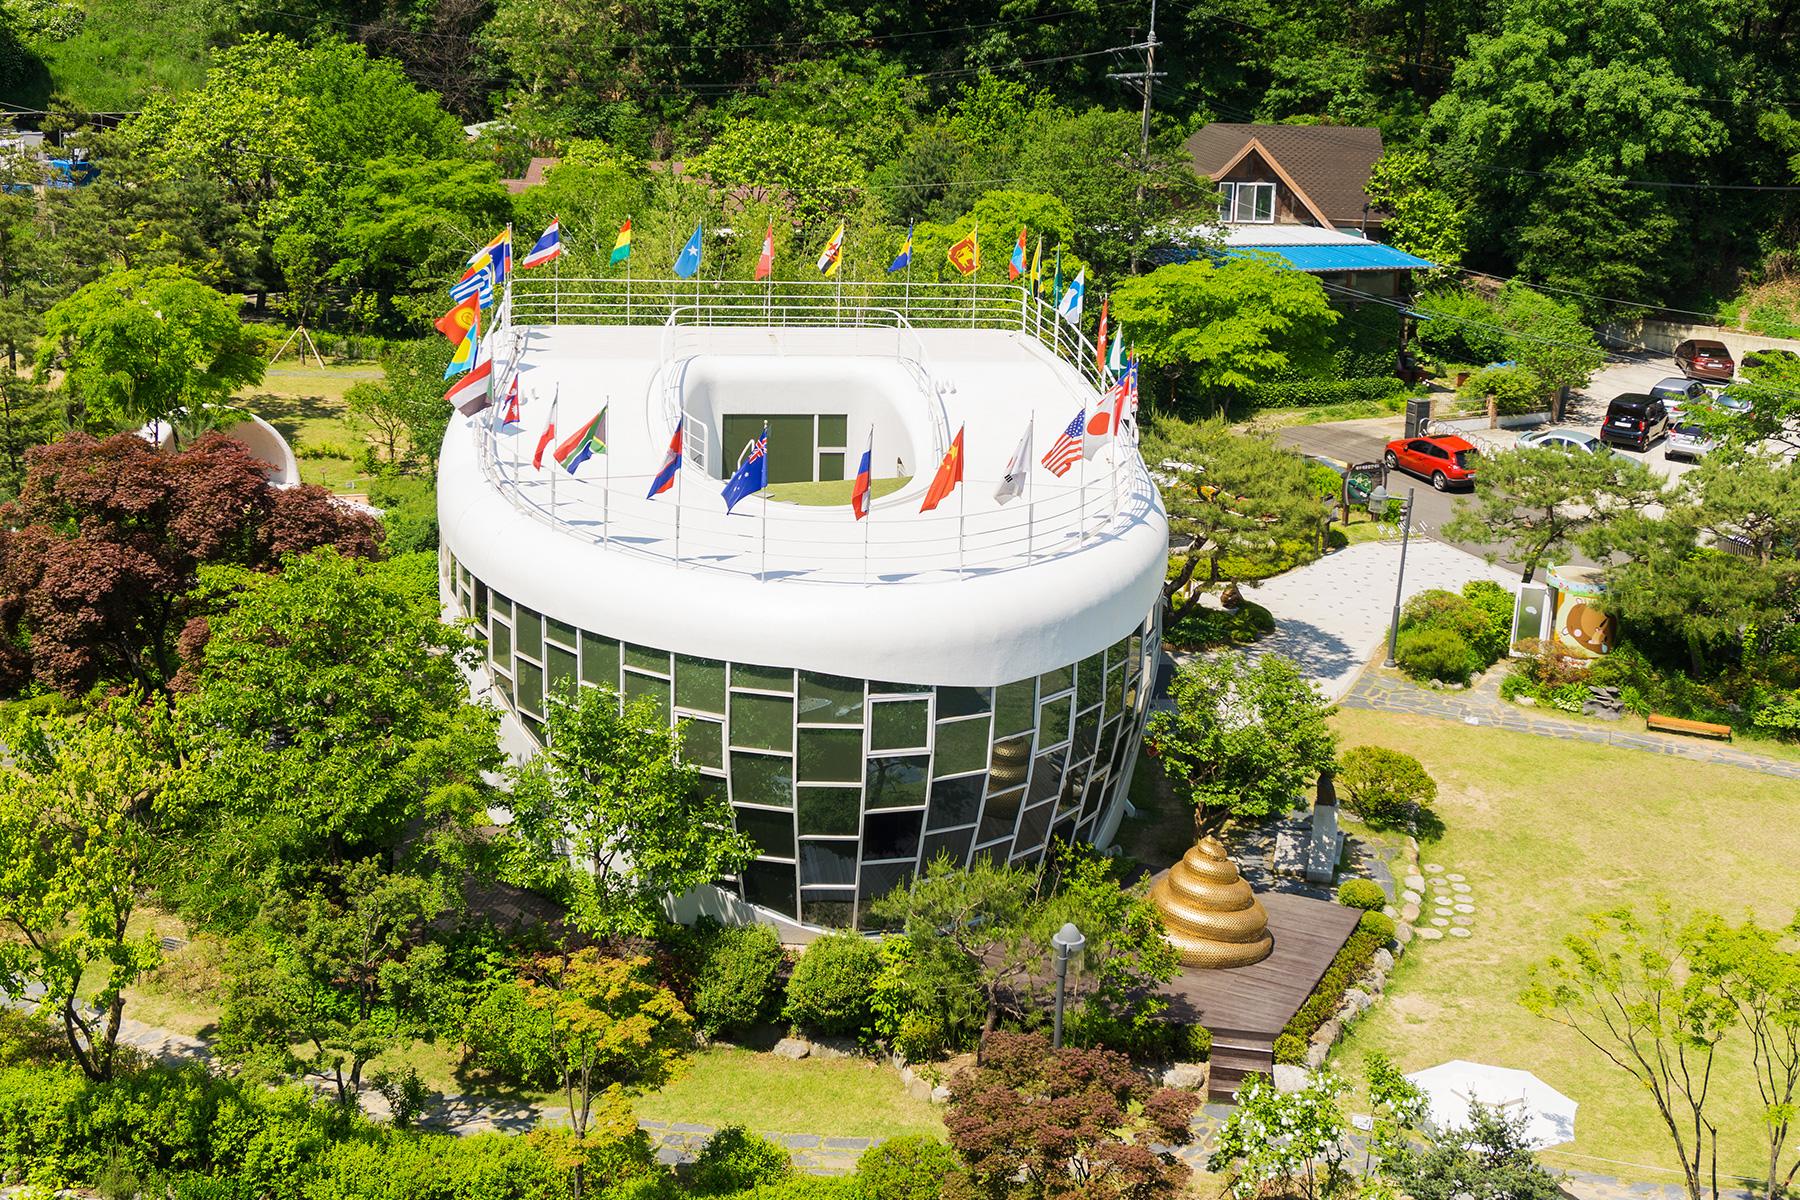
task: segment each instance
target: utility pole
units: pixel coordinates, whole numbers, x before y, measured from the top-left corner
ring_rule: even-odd
[[[1109,73],[1108,78],[1141,86],[1143,98],[1135,208],[1138,220],[1139,237],[1133,243],[1129,270],[1134,276],[1139,270],[1144,206],[1152,105],[1153,81],[1162,75],[1154,70],[1155,53],[1158,43],[1155,30],[1156,6],[1158,0],[1151,0],[1149,24],[1145,41],[1119,49],[1145,51],[1145,64],[1143,72]]]

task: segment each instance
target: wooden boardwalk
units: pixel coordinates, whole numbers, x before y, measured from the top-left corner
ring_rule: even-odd
[[[1307,998],[1359,922],[1361,912],[1338,904],[1286,893],[1265,892],[1258,895],[1267,912],[1274,945],[1270,956],[1248,967],[1217,969],[1186,968],[1163,990],[1170,1002],[1169,1016],[1174,1020],[1205,1025],[1210,1029],[1276,1036]]]

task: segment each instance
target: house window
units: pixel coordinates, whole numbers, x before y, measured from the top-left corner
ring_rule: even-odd
[[[1274,183],[1228,182],[1221,185],[1222,203],[1221,214],[1227,223],[1271,223],[1274,219],[1274,199],[1275,187]]]

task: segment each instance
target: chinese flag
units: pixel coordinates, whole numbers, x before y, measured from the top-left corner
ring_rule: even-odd
[[[963,478],[964,428],[960,427],[925,496],[920,511],[930,511],[953,492]]]
[[[972,225],[970,233],[964,238],[951,245],[947,253],[948,260],[957,271],[964,275],[973,275],[979,267],[979,252],[977,236],[977,226]]]
[[[475,294],[471,294],[453,307],[435,322],[436,328],[454,345],[460,345],[466,338],[469,330],[477,319],[480,310],[479,297]]]

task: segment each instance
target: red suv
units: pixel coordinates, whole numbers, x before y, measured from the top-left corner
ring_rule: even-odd
[[[1674,349],[1673,356],[1680,370],[1690,379],[1728,382],[1733,378],[1735,366],[1728,348],[1719,341],[1690,339],[1682,342]]]
[[[1387,444],[1384,459],[1389,469],[1400,469],[1428,480],[1437,491],[1446,491],[1451,484],[1473,484],[1480,453],[1470,442],[1456,436],[1439,436],[1396,440]]]

